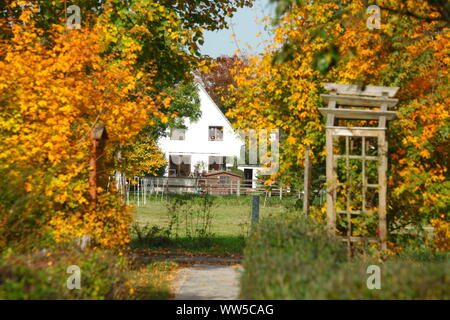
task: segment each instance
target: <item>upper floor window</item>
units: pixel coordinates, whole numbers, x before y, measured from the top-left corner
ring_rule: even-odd
[[[209,128],[208,137],[209,141],[223,141],[223,127],[221,126],[209,126]]]
[[[170,137],[171,140],[185,140],[186,129],[171,128]]]

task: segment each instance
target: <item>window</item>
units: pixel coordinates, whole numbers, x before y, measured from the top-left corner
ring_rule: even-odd
[[[170,159],[169,176],[174,177],[187,177],[190,175],[191,171],[191,156],[177,155],[170,155]]]
[[[228,176],[219,176],[219,182],[217,183],[222,184],[226,184],[224,185],[230,184],[230,177]]]
[[[170,137],[171,140],[185,140],[185,137],[186,129],[171,128]]]
[[[211,156],[210,155],[208,163],[209,161],[208,171],[219,171],[226,170],[226,157],[220,156]]]
[[[223,127],[221,126],[210,126],[209,129],[208,135],[209,141],[223,141]]]

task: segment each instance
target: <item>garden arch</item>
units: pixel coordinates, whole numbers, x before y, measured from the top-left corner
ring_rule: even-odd
[[[329,108],[319,108],[320,113],[326,116],[326,149],[327,203],[327,226],[330,233],[334,235],[338,234],[341,239],[347,243],[349,248],[356,242],[378,242],[382,250],[386,249],[387,227],[386,219],[387,167],[387,143],[386,139],[387,121],[396,119],[397,113],[388,109],[397,105],[399,99],[393,99],[400,88],[396,87],[368,86],[362,87],[355,85],[324,83],[323,85],[327,93],[320,95],[327,104]],[[358,234],[362,229],[369,230],[375,228],[373,237],[364,237]],[[376,226],[369,223],[376,220]]]

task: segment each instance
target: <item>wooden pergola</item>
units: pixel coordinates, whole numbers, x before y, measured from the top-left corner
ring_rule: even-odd
[[[338,233],[342,240],[347,242],[350,250],[353,242],[378,242],[382,250],[386,249],[387,227],[386,219],[387,167],[387,144],[386,137],[387,121],[396,119],[396,112],[388,110],[397,104],[399,99],[393,99],[400,88],[395,87],[367,86],[363,88],[356,85],[350,85],[330,83],[323,83],[324,87],[328,93],[320,95],[329,106],[325,108],[318,108],[322,115],[326,116],[326,151],[327,155],[326,164],[327,186],[327,226],[330,233],[334,235]],[[368,217],[378,213],[378,226],[375,231],[379,237],[366,238],[355,233],[355,220]]]

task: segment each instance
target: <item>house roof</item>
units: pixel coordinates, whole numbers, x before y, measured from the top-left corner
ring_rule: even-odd
[[[227,171],[212,171],[214,172],[209,172],[204,175],[206,177],[210,177],[220,175],[224,175],[233,176],[237,178],[241,178],[242,177],[238,175]]]

